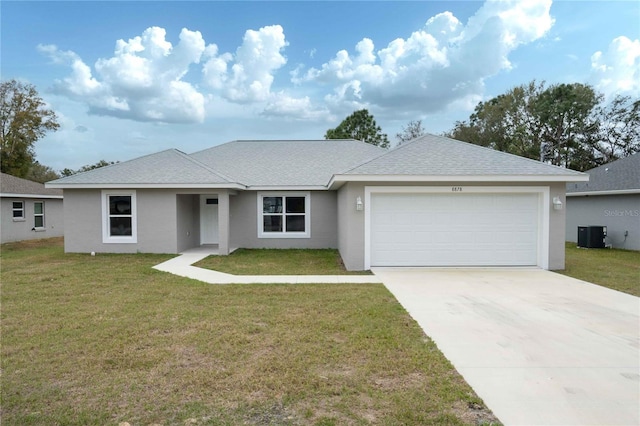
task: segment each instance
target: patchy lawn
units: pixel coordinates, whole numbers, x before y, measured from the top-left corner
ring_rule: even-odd
[[[330,249],[239,249],[227,256],[210,256],[195,264],[195,266],[236,275],[323,275],[372,274],[367,271],[346,271],[338,250]]]
[[[562,274],[603,286],[640,297],[640,252],[620,249],[591,249],[577,248],[576,243],[566,242],[566,263],[564,271],[556,271]]]
[[[0,256],[2,272],[1,315],[2,425],[55,425],[117,424],[126,421],[134,425],[160,424],[165,425],[363,425],[488,424],[496,420],[436,347],[382,285],[209,285],[154,270],[150,267],[171,257],[162,255],[106,255],[64,254],[60,241],[2,245]]]

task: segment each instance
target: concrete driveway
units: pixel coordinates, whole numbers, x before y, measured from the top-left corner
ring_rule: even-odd
[[[640,425],[640,299],[635,297],[551,272],[537,269],[482,269],[374,268],[375,273],[436,344],[499,419],[507,425]]]

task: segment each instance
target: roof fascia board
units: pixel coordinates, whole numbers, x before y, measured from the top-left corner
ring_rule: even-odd
[[[640,194],[640,189],[628,189],[626,190],[609,190],[597,191],[575,192],[567,192],[566,195],[567,197],[588,196],[594,196],[615,195],[636,194]]]
[[[236,189],[243,190],[247,188],[244,185],[232,183],[210,184],[129,184],[100,184],[96,183],[92,184],[50,183],[45,184],[46,188],[67,189],[170,189],[195,188],[218,189]]]
[[[46,199],[63,199],[63,195],[49,195],[33,194],[11,193],[0,193],[0,198],[23,198]]]
[[[264,186],[266,185],[259,186],[250,186],[246,187],[247,190],[260,191],[314,191],[323,190],[325,191],[329,189],[325,186],[321,185],[313,186]]]
[[[354,181],[355,182],[581,182],[589,180],[589,176],[583,173],[574,175],[506,175],[407,175],[334,175],[327,186],[330,188],[339,183]]]

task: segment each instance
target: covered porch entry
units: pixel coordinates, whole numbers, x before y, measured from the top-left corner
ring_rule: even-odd
[[[217,247],[218,254],[223,255],[229,254],[229,208],[231,192],[227,190],[201,191],[186,194],[182,193],[176,195],[177,243],[177,253],[196,247],[205,246],[212,248]]]

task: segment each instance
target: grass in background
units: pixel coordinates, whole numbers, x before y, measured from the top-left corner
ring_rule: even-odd
[[[60,240],[2,245],[0,256],[2,272],[1,315],[2,425],[55,425],[117,424],[126,420],[132,424],[263,425],[362,425],[487,424],[497,421],[436,347],[382,285],[209,285],[150,269],[171,256],[159,255],[107,255],[63,254]]]
[[[620,249],[593,249],[577,248],[576,243],[566,242],[566,253],[565,270],[556,272],[582,280],[640,297],[640,252]]]
[[[372,274],[368,271],[346,271],[338,250],[332,249],[239,249],[227,256],[210,256],[195,264],[195,266],[236,275],[345,275],[350,274],[363,275]]]

